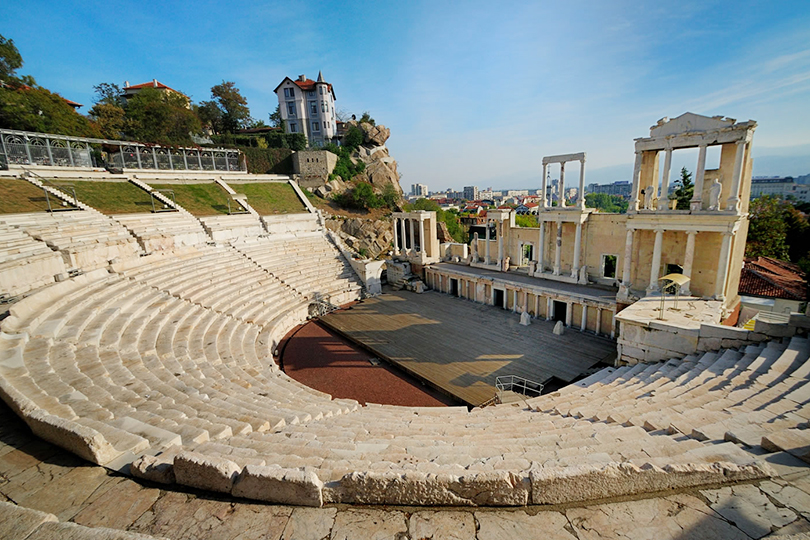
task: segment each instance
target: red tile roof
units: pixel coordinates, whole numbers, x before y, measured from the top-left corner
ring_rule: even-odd
[[[739,294],[743,295],[773,298],[779,298],[802,301],[807,300],[807,284],[805,276],[799,267],[795,264],[766,257],[759,257],[755,258],[746,258],[740,279]]]
[[[298,87],[305,91],[314,90],[316,82],[310,79],[306,79],[302,81],[297,80],[293,81]],[[327,86],[330,92],[332,91],[332,85],[327,82]]]
[[[145,88],[153,88],[164,89],[169,90],[181,95],[186,95],[181,92],[177,91],[158,81],[154,81],[152,82],[143,83],[135,85],[127,86],[123,88],[124,91],[136,89],[137,90]]]

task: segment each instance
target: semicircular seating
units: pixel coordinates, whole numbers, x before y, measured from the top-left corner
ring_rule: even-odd
[[[325,503],[522,505],[583,500],[758,478],[771,474],[756,455],[772,449],[799,451],[790,445],[804,436],[809,413],[810,346],[805,338],[710,353],[662,363],[609,368],[557,392],[521,403],[480,409],[365,406],[318,392],[290,379],[275,366],[272,356],[280,338],[307,317],[308,296],[325,289],[348,298],[358,290],[322,237],[286,238],[280,248],[270,238],[228,246],[196,245],[126,260],[41,289],[11,307],[10,316],[0,324],[0,394],[37,434],[91,461],[157,481],[227,492],[246,498],[317,506]],[[316,253],[309,264],[329,267],[321,275],[296,268],[293,254]]]

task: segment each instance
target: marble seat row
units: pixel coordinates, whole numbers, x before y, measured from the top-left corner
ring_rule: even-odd
[[[198,220],[187,214],[180,212],[163,212],[161,213],[137,214],[121,214],[111,216],[135,235],[144,251],[148,253],[204,244],[211,240]]]
[[[267,238],[235,243],[234,247],[260,266],[297,291],[310,298],[317,293],[327,297],[333,295],[337,298],[333,303],[344,303],[355,299],[361,287],[355,273],[339,253],[320,232],[309,234],[303,234],[293,237]]]
[[[67,270],[62,256],[51,248],[44,242],[33,238],[17,227],[4,223],[0,223],[0,295],[9,296],[15,296],[54,282],[56,276],[65,274]]]
[[[12,214],[0,216],[0,222],[7,227],[17,228],[33,238],[44,242],[61,253],[68,268],[86,271],[107,266],[110,260],[135,257],[142,251],[136,240],[126,229],[114,220],[96,212],[82,210],[69,212]]]
[[[252,214],[235,214],[233,215],[222,215],[201,217],[200,220],[208,233],[214,241],[221,242],[226,242],[242,238],[256,238],[266,233],[259,217]]]

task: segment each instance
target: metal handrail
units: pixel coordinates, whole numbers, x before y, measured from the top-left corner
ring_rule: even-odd
[[[535,397],[541,395],[544,385],[538,382],[529,380],[519,376],[511,375],[501,376],[496,377],[496,387],[500,393],[507,391],[523,394],[523,395]]]
[[[149,192],[151,200],[152,208],[152,213],[167,212],[174,212],[179,211],[176,203],[174,191],[170,189],[155,189]],[[156,198],[155,193],[161,194],[165,197],[169,198],[174,206],[166,208],[167,205],[158,198],[160,208],[156,208],[155,201]]]

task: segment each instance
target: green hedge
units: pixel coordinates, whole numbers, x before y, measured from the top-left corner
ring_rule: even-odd
[[[268,148],[288,148],[294,150],[302,150],[306,148],[307,144],[306,136],[302,133],[291,133],[271,132],[260,135],[253,135],[231,134],[212,135],[211,139],[215,145],[235,146],[246,147],[260,148],[264,146]]]
[[[240,147],[239,149],[246,156],[248,172],[252,174],[293,174],[292,150],[288,148],[258,148]]]

